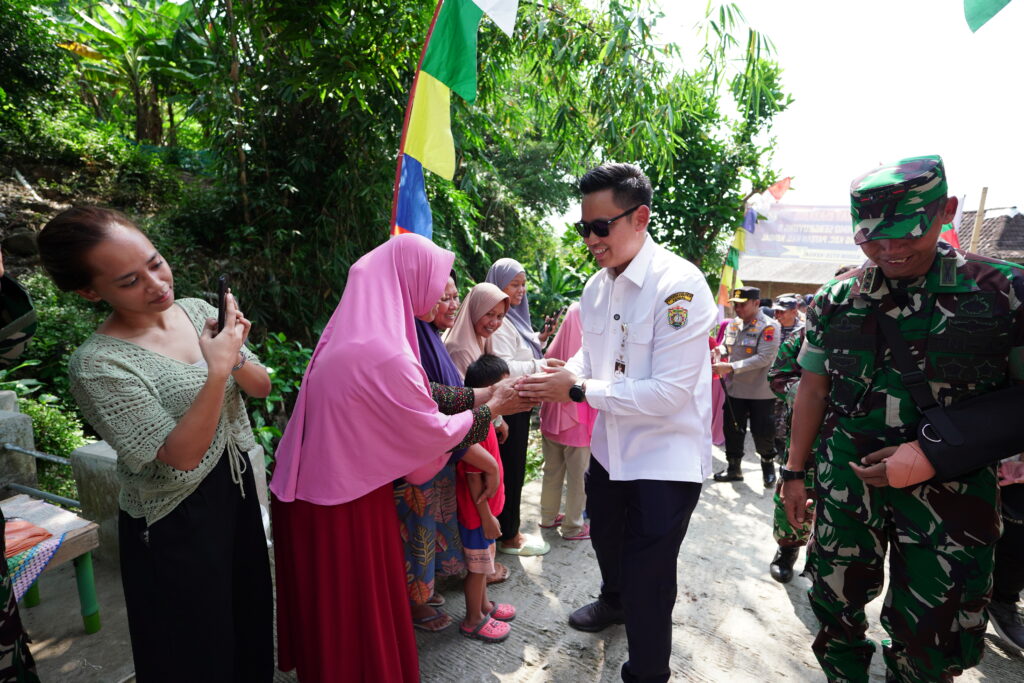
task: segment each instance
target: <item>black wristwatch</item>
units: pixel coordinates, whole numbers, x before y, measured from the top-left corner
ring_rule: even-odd
[[[573,402],[580,403],[584,402],[586,397],[584,386],[580,384],[575,384],[569,388],[569,397]]]
[[[788,469],[784,464],[779,470],[781,479],[783,482],[797,480],[804,480],[807,471],[796,471]]]

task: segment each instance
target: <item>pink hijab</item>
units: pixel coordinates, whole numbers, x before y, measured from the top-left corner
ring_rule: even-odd
[[[455,255],[412,233],[395,237],[362,257],[352,266],[342,298],[320,338],[305,374],[293,413],[276,453],[277,464],[270,488],[280,501],[289,502],[297,499],[320,505],[335,505],[352,501],[394,480],[419,470],[424,481],[438,471],[448,459],[447,453],[465,437],[473,421],[469,410],[454,416],[442,415],[431,397],[428,379],[420,364],[414,317],[428,313],[443,293]]]
[[[542,403],[540,411],[541,431],[556,442],[572,446],[589,446],[594,422],[597,416],[597,411],[585,402],[579,403]],[[579,303],[572,303],[568,309],[553,341],[545,353],[545,358],[554,358],[568,361],[582,346],[582,331]]]

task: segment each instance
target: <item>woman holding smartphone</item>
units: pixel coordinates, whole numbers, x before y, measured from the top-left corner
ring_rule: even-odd
[[[111,314],[73,354],[69,367],[72,391],[88,423],[117,451],[117,475],[120,482],[119,540],[122,575],[136,674],[139,681],[271,681],[273,673],[272,596],[268,556],[253,472],[246,453],[256,446],[241,393],[264,398],[271,388],[267,372],[243,345],[251,326],[229,293],[225,298],[226,315],[223,329],[217,332],[216,309],[199,299],[175,299],[171,267],[141,231],[124,214],[95,207],[77,207],[59,214],[44,227],[37,240],[43,265],[59,289],[110,305]]]

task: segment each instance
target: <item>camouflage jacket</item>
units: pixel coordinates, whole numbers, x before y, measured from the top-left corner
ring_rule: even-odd
[[[915,428],[921,416],[892,362],[891,353],[872,313],[876,311],[894,318],[919,367],[925,373],[936,400],[945,405],[999,389],[1024,378],[1024,267],[960,251],[941,241],[930,272],[918,279],[891,284],[874,264],[853,270],[821,287],[808,310],[806,339],[798,358],[800,367],[830,377],[830,394],[822,431],[832,434],[830,445],[861,454],[917,438]]]
[[[805,338],[805,327],[801,325],[795,328],[780,346],[778,354],[768,374],[768,380],[771,388],[776,397],[785,402],[787,409],[791,411],[802,370],[797,360],[798,355]]]

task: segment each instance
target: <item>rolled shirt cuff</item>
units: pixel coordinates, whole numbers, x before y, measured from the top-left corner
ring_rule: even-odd
[[[586,402],[592,407],[599,410],[607,410],[607,401],[612,383],[606,380],[586,379]]]

